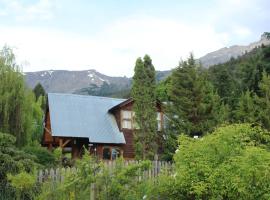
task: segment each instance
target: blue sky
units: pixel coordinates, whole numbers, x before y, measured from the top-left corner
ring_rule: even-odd
[[[146,53],[150,55],[157,70],[166,70],[175,67],[181,58],[185,59],[190,52],[194,53],[196,58],[225,46],[230,46],[236,44],[245,45],[258,40],[263,32],[270,31],[270,13],[269,15],[270,1],[266,0],[211,0],[207,1],[183,0],[121,0],[115,1],[103,0],[95,1],[87,0],[83,1],[61,0],[0,0],[0,46],[7,44],[13,48],[17,58],[17,62],[21,65],[24,71],[34,71],[50,69],[62,69],[73,70],[94,69],[108,75],[119,76],[132,76],[135,60]]]

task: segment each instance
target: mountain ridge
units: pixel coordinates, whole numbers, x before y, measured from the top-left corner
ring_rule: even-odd
[[[124,96],[127,96],[131,87],[131,83],[132,79],[125,76],[114,77],[103,74],[93,69],[87,70],[75,71],[63,70],[46,70],[35,72],[24,72],[26,82],[29,87],[34,88],[39,82],[43,86],[46,92],[51,92],[72,93],[89,95],[106,96],[112,96],[117,93],[122,93],[124,90]],[[202,66],[206,68],[210,66],[218,64],[227,62],[232,58],[236,58],[245,54],[249,52],[253,49],[262,45],[270,45],[269,33],[264,33],[259,41],[251,43],[248,45],[234,45],[229,47],[225,47],[213,52],[211,52],[202,57],[198,59]],[[158,82],[166,78],[171,72],[171,70],[164,71],[156,71],[156,78]]]

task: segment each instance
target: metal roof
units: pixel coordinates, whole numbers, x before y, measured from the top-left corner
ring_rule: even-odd
[[[125,139],[123,133],[119,131],[114,115],[108,112],[109,109],[125,101],[125,99],[119,99],[103,97],[91,96],[68,94],[52,93],[48,93],[48,100],[50,115],[52,136],[73,137],[78,137],[89,138],[89,143],[108,143],[125,144]]]

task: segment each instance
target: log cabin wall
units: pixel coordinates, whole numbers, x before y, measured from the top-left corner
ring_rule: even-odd
[[[133,110],[133,101],[130,101],[125,104],[120,106],[116,109],[113,112],[114,115],[116,119],[116,121],[120,131],[123,132],[125,139],[126,143],[127,144],[123,145],[123,157],[126,159],[133,159],[135,158],[134,139],[134,130],[132,129],[128,129],[122,128],[121,121],[122,121],[121,112],[122,110],[131,111]],[[163,120],[163,114],[161,105],[158,102],[157,105],[157,112],[161,112],[161,121],[162,127],[164,123]],[[160,141],[156,141],[160,144],[162,143]],[[160,146],[159,144],[160,148],[163,148]]]
[[[132,111],[133,103],[134,102],[129,102],[128,104],[124,105],[118,109],[116,110],[114,114],[120,131],[123,132],[125,139],[126,143],[123,147],[123,157],[126,159],[133,159],[135,158],[134,141],[134,131],[130,129],[126,129],[122,128],[121,123],[121,110],[125,110]]]

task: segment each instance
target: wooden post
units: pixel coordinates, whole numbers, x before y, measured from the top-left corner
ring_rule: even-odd
[[[51,142],[50,144],[49,142],[48,150],[51,151],[52,151],[52,147],[53,147]]]
[[[59,139],[59,147],[62,148],[63,144],[63,139]]]

